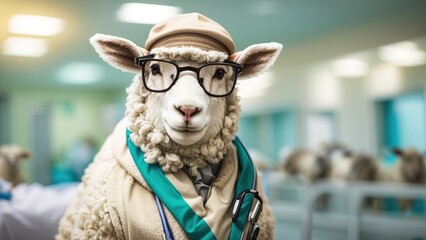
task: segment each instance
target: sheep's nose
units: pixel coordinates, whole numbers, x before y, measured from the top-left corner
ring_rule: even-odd
[[[193,107],[184,107],[182,106],[177,108],[184,117],[184,121],[187,122],[189,122],[191,117],[200,111],[199,108]]]

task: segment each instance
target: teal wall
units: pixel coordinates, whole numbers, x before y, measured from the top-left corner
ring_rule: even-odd
[[[396,99],[395,104],[395,111],[397,115],[398,121],[398,127],[400,143],[400,147],[413,147],[421,151],[426,151],[426,123],[425,102],[424,95],[420,93],[416,93],[400,97]]]
[[[239,121],[239,129],[237,134],[241,137],[245,144],[248,148],[254,148],[258,146],[259,144],[259,140],[260,136],[258,127],[260,122],[258,116],[248,116],[244,117],[241,117]]]
[[[381,136],[383,148],[389,149],[393,147],[410,148],[415,148],[422,152],[426,152],[426,110],[424,93],[419,92],[413,92],[415,93],[406,94],[384,101],[380,103],[382,117],[383,121],[382,132]]]
[[[243,139],[248,148],[251,148],[259,150],[265,154],[276,163],[279,159],[280,149],[284,147],[292,147],[296,145],[297,137],[296,114],[291,110],[282,110],[280,111],[276,111],[265,113],[243,116],[240,118],[238,135]]]

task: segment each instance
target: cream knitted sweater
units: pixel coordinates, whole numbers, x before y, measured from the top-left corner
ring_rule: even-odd
[[[139,172],[133,160],[127,147],[126,136],[126,123],[123,119],[107,139],[93,162],[86,171],[78,190],[78,196],[68,209],[59,226],[59,233],[56,237],[57,240],[68,239],[164,239],[162,226],[154,196]],[[202,198],[197,193],[189,177],[182,170],[175,173],[167,173],[166,175],[172,183],[180,192],[187,202],[196,213],[205,220],[215,235],[217,239],[228,239],[232,216],[232,204],[233,188],[237,174],[237,162],[235,149],[231,149],[223,160],[217,179],[213,182],[209,198],[204,205]],[[273,239],[274,221],[270,207],[261,187],[260,178],[258,178],[258,189],[264,201],[264,208],[258,223],[262,229],[258,239]],[[187,239],[186,235],[171,213],[164,207],[166,215],[175,239]]]

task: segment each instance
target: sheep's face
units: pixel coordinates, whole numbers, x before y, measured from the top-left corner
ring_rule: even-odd
[[[30,157],[30,152],[15,145],[4,145],[0,147],[0,177],[12,182],[15,185],[23,181],[22,178],[19,167],[20,160],[26,159]]]
[[[425,168],[424,157],[417,151],[413,149],[409,149],[403,150],[395,148],[393,151],[399,158],[399,168],[402,175],[405,181],[412,183],[420,183],[426,181],[426,172]]]
[[[269,43],[253,45],[240,52],[234,53],[230,56],[226,53],[213,50],[203,50],[199,48],[188,46],[166,48],[162,47],[146,50],[125,39],[101,34],[96,34],[90,40],[95,49],[104,60],[113,66],[123,71],[137,73],[131,85],[127,90],[126,116],[129,122],[128,128],[132,133],[129,138],[144,151],[144,160],[149,163],[159,163],[163,171],[176,171],[185,165],[190,166],[192,170],[207,164],[214,164],[221,161],[231,146],[237,129],[239,110],[238,98],[236,92],[232,90],[236,81],[237,73],[239,79],[251,78],[261,73],[270,67],[275,61],[281,50],[282,45],[277,43]],[[226,60],[226,64],[216,68],[206,67],[206,64],[222,63]],[[171,61],[171,65],[162,65],[163,61]],[[232,71],[226,68],[233,65]]]
[[[0,147],[0,157],[5,160],[6,163],[11,167],[15,168],[21,159],[26,159],[30,157],[30,153],[26,150],[25,150],[18,146],[14,145],[4,145]]]
[[[147,112],[146,118],[152,121],[157,121],[157,126],[164,126],[165,130],[172,140],[181,145],[187,146],[195,144],[203,140],[207,140],[218,134],[221,128],[225,113],[226,102],[225,97],[212,97],[207,94],[198,82],[196,73],[190,71],[186,71],[179,74],[179,78],[176,80],[174,85],[165,93],[151,93],[147,99],[147,105],[152,107]],[[162,76],[169,76],[175,74],[175,69],[160,68],[162,65],[156,65],[153,61],[150,69],[155,69],[155,75],[152,71],[144,75],[146,81],[156,82],[165,81]],[[185,62],[179,63],[179,67],[190,66],[197,68],[199,64],[195,62]],[[222,87],[218,79],[213,84],[219,85],[216,87]]]

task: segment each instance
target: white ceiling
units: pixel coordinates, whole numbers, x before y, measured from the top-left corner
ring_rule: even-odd
[[[351,1],[329,0],[317,1],[243,0],[225,1],[221,0],[213,1],[200,0],[160,1],[149,0],[144,2],[182,7],[184,13],[191,12],[199,12],[222,24],[231,33],[238,51],[254,43],[276,41],[284,44],[284,51],[279,60],[279,66],[289,68],[301,67],[310,63],[372,48],[382,45],[409,39],[419,39],[426,36],[426,1],[416,0],[409,1],[403,0],[363,0]],[[0,55],[0,87],[27,88],[74,89],[118,89],[128,85],[132,76],[114,69],[101,61],[90,45],[88,40],[94,33],[102,33],[124,37],[131,40],[139,45],[143,46],[151,25],[142,25],[118,22],[115,17],[117,9],[124,1],[79,0],[69,1],[40,0],[36,1],[14,0],[0,0],[0,42],[13,35],[7,32],[7,23],[11,16],[19,13],[51,16],[63,18],[67,24],[64,32],[48,39],[51,46],[49,53],[42,58],[23,58]],[[89,85],[64,85],[58,81],[57,70],[69,62],[90,62],[98,64],[104,73],[103,81]],[[425,44],[420,39],[419,44]]]

